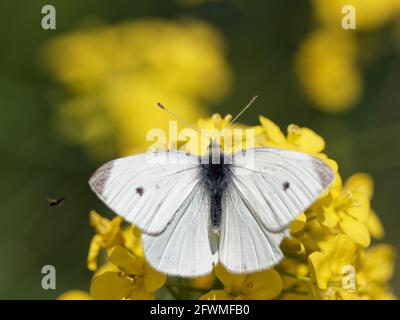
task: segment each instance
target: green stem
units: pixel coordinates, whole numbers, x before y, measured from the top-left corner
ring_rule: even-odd
[[[295,278],[295,279],[308,282],[311,281],[310,277],[297,275],[284,271],[278,268],[276,268],[277,271],[282,274],[289,277]]]
[[[292,252],[286,252],[285,250],[285,258],[290,258],[294,260],[298,261],[302,263],[306,263],[307,262],[307,258],[305,257],[299,256],[301,255],[290,253]]]
[[[174,299],[179,300],[181,300],[180,294],[179,296],[175,291],[175,290],[172,289],[170,285],[166,284],[165,287],[174,298]]]

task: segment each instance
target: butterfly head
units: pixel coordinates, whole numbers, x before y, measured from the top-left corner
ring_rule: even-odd
[[[218,151],[218,152],[222,150],[223,150],[222,146],[220,145],[216,139],[212,139],[211,141],[210,139],[210,145],[209,143],[208,150],[209,152]]]
[[[222,159],[223,159],[223,150],[222,146],[218,143],[216,139],[214,139],[210,141],[207,152],[208,155],[206,157],[210,162],[208,163],[213,164],[220,164]]]

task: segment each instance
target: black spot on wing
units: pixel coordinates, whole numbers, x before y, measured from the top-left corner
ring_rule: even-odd
[[[287,181],[283,183],[282,186],[284,191],[287,191],[285,190],[289,189],[290,185],[291,184]]]
[[[137,187],[136,189],[136,193],[140,195],[138,196],[142,196],[144,193],[144,188],[142,187]]]

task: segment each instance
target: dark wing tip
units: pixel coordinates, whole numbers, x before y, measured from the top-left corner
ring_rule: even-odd
[[[105,185],[110,175],[112,167],[113,167],[113,163],[112,161],[103,165],[96,170],[89,180],[89,184],[94,192],[98,194],[98,195],[102,195],[104,190]]]
[[[313,164],[315,172],[316,172],[324,189],[326,188],[333,182],[335,175],[334,171],[330,168],[328,164],[327,164],[322,160],[318,158],[314,158]]]

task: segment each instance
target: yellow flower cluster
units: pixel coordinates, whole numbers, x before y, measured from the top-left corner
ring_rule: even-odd
[[[296,72],[305,95],[317,109],[330,113],[344,112],[356,106],[361,96],[363,86],[361,72],[359,66],[359,58],[362,53],[358,50],[359,45],[356,34],[351,30],[343,30],[341,21],[344,16],[341,8],[346,5],[353,5],[356,11],[356,30],[373,31],[395,18],[400,12],[400,5],[398,0],[386,0],[382,1],[370,0],[313,0],[315,14],[320,22],[318,28],[310,33],[300,46],[295,58]]]
[[[309,209],[302,213],[298,217],[290,226],[291,238],[286,238],[281,245],[285,258],[275,267],[264,271],[248,274],[230,274],[220,265],[216,266],[212,274],[177,284],[175,278],[167,281],[165,276],[151,269],[145,260],[140,243],[140,232],[133,226],[121,227],[121,218],[117,217],[111,220],[106,219],[92,211],[90,221],[96,232],[91,242],[88,258],[88,269],[95,271],[90,288],[90,297],[97,299],[139,299],[154,298],[156,290],[162,287],[164,293],[168,289],[172,296],[178,298],[225,299],[394,299],[388,284],[394,268],[395,249],[388,244],[379,244],[371,246],[371,238],[382,239],[384,232],[378,217],[370,207],[370,203],[373,193],[373,182],[370,176],[361,173],[353,175],[342,184],[336,162],[328,158],[323,152],[325,145],[324,139],[310,129],[293,125],[289,126],[285,135],[276,124],[264,117],[260,117],[260,125],[254,127],[256,146],[276,146],[305,152],[321,158],[336,172],[336,177],[332,185]],[[212,118],[198,120],[198,127],[213,130],[221,130],[231,121],[231,115],[224,118],[215,114]],[[70,294],[66,294],[60,298],[86,297],[84,293],[74,291]],[[101,268],[97,268],[97,261],[102,258],[104,252]],[[199,293],[193,296],[193,291]]]
[[[231,72],[225,57],[223,40],[217,30],[205,23],[191,20],[176,22],[154,19],[145,19],[108,26],[91,27],[60,36],[54,39],[44,48],[43,55],[46,66],[68,92],[70,97],[59,106],[57,126],[70,142],[84,145],[93,157],[109,157],[116,154],[129,154],[142,149],[145,145],[147,131],[152,128],[167,130],[169,115],[156,109],[157,100],[166,103],[173,102],[173,110],[189,121],[193,121],[201,115],[206,104],[216,103],[226,96],[230,88]]]

